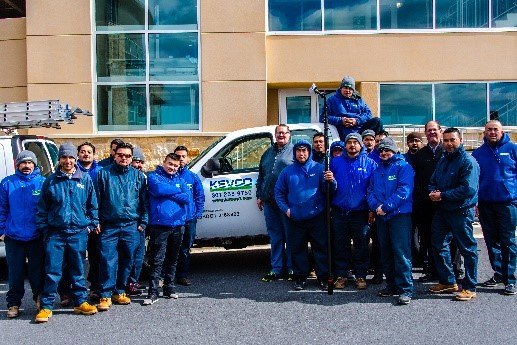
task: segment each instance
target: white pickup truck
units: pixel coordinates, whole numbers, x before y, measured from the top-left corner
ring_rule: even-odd
[[[202,219],[198,220],[196,246],[222,246],[228,249],[233,248],[241,248],[254,244],[269,243],[263,214],[256,205],[256,183],[258,176],[260,158],[265,151],[273,143],[275,126],[265,126],[239,130],[228,134],[215,141],[189,164],[191,170],[197,174],[202,181],[206,200]],[[323,125],[319,123],[297,124],[289,125],[291,133],[291,142],[295,144],[298,140],[305,139],[312,143],[312,136],[318,132],[323,132]],[[339,139],[338,132],[334,126],[329,126],[329,143]]]

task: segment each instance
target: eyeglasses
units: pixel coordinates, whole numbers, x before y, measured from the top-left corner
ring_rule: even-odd
[[[284,136],[288,134],[290,134],[290,132],[288,131],[286,132],[276,132],[276,135],[284,135]]]
[[[125,158],[128,159],[132,157],[132,155],[130,154],[117,153],[117,155],[116,153],[117,157],[121,158]]]
[[[378,151],[379,153],[391,151],[390,149],[384,148],[379,148]]]

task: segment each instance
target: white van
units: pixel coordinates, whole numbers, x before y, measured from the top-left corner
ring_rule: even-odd
[[[38,165],[40,168],[43,175],[46,176],[54,172],[58,161],[58,148],[54,142],[46,137],[30,135],[17,135],[13,136],[0,136],[0,181],[5,177],[14,174],[16,169],[15,159],[20,151],[27,150],[34,152],[38,161]],[[5,245],[3,241],[0,241],[0,258],[5,258]]]
[[[190,169],[199,176],[202,182],[205,194],[205,205],[202,219],[198,220],[197,229],[196,246],[202,246],[214,245],[228,248],[242,248],[249,245],[269,242],[263,214],[256,205],[256,183],[258,176],[260,157],[273,143],[275,126],[266,126],[239,130],[228,134],[215,141],[189,164]],[[301,139],[305,139],[312,143],[312,136],[318,132],[323,132],[323,125],[319,123],[311,124],[297,124],[289,125],[291,133],[291,142],[295,143]],[[334,126],[329,126],[329,143],[339,139],[338,132]]]

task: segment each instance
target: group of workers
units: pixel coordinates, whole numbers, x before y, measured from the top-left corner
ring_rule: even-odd
[[[21,151],[16,158],[16,173],[1,180],[0,189],[0,234],[5,242],[9,287],[6,295],[8,319],[18,317],[24,292],[25,265],[28,265],[28,279],[37,308],[36,322],[46,322],[51,318],[57,294],[62,306],[73,305],[73,313],[87,315],[109,310],[112,304],[126,305],[131,303],[131,296],[143,294],[139,281],[144,259],[146,233],[150,237],[149,244],[150,275],[147,299],[151,305],[158,300],[160,281],[163,281],[162,292],[164,298],[179,298],[174,291],[174,282],[187,286],[193,284],[188,278],[191,247],[195,237],[197,219],[201,217],[204,205],[204,194],[199,177],[188,169],[188,149],[181,145],[165,157],[163,164],[147,175],[143,171],[145,159],[141,148],[116,139],[111,142],[110,157],[98,162],[94,159],[95,149],[93,144],[86,142],[76,147],[70,143],[61,144],[58,153],[59,164],[56,172],[45,178],[41,174],[35,154],[27,150]],[[89,271],[86,278],[84,264],[88,252]],[[90,283],[88,292],[86,280]]]

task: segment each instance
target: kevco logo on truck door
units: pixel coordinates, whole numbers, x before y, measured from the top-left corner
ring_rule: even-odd
[[[252,195],[253,179],[248,177],[249,178],[226,179],[210,181],[210,191],[212,199],[212,202],[228,202],[246,200],[252,200]]]

